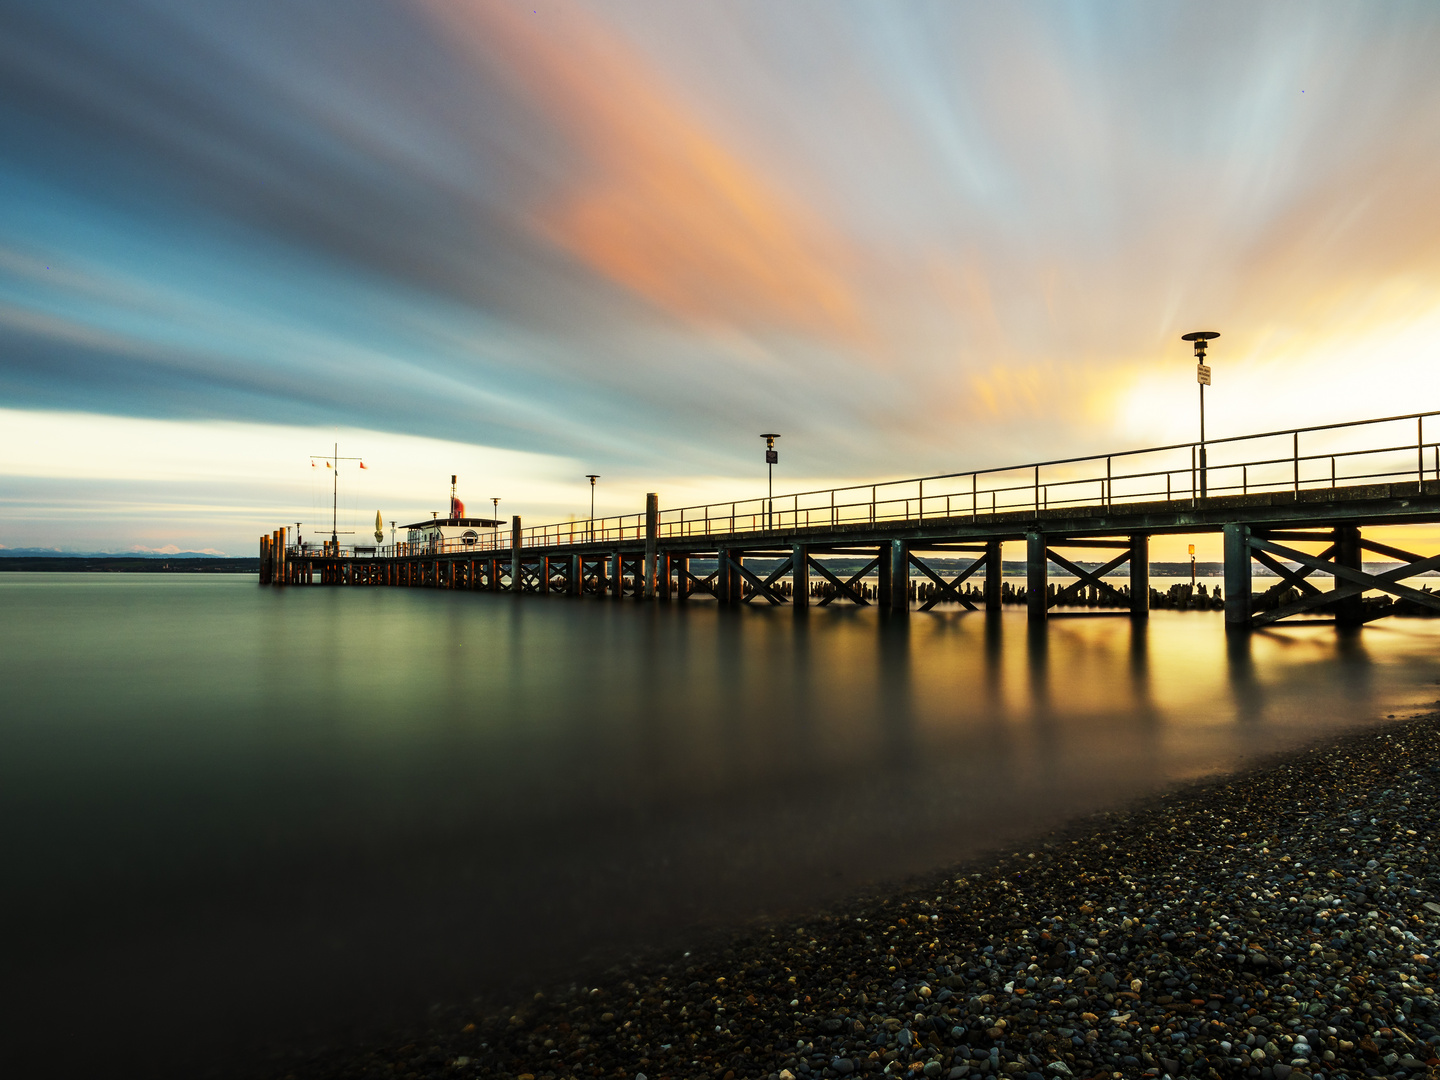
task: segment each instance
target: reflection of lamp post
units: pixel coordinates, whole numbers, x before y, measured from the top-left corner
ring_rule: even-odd
[[[1204,388],[1211,383],[1211,368],[1206,362],[1206,350],[1207,342],[1221,336],[1218,332],[1190,332],[1182,336],[1182,340],[1193,342],[1197,365],[1197,380],[1199,384],[1200,408],[1199,486],[1201,496],[1205,497],[1207,493],[1207,464],[1205,440],[1204,407]]]
[[[586,478],[590,481],[591,496],[590,507],[590,514],[588,532],[589,539],[593,542],[594,538],[595,493],[596,482],[600,478],[599,474],[586,474]]]
[[[766,455],[768,486],[767,509],[767,529],[773,527],[773,465],[778,463],[778,452],[774,448],[774,439],[781,437],[779,433],[765,433],[760,436],[766,440]]]

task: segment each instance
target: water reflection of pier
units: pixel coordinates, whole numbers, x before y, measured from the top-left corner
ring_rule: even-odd
[[[1368,527],[1440,522],[1440,444],[1425,431],[1435,412],[1251,435],[1192,444],[661,511],[657,494],[648,496],[644,514],[530,527],[513,517],[509,534],[318,555],[289,544],[283,528],[261,539],[261,583],[381,585],[685,602],[703,596],[725,605],[871,605],[901,613],[951,602],[966,610],[998,611],[1007,600],[1023,604],[1032,623],[1081,614],[1146,618],[1150,610],[1149,545],[1152,535],[1220,531],[1226,552],[1223,603],[1228,628],[1251,628],[1303,616],[1355,627],[1387,614],[1440,612],[1440,596],[1404,580],[1440,567],[1440,556],[1423,556],[1362,535]],[[1026,543],[1026,585],[1014,590],[1002,581],[1001,544]],[[1265,591],[1255,594],[1251,575],[1256,561],[1278,577]],[[1400,564],[1381,573],[1366,572],[1361,558],[1368,552]],[[1047,580],[1051,565],[1075,579],[1061,587]],[[1112,584],[1116,573],[1128,573],[1128,585]],[[1316,577],[1330,577],[1332,588],[1317,588]],[[1087,566],[1078,561],[1087,552],[1100,561]]]

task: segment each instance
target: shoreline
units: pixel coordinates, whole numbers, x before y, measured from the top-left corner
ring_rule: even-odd
[[[927,877],[876,887],[808,915],[711,934],[687,953],[640,956],[587,986],[574,986],[498,1010],[437,1012],[433,1029],[393,1046],[332,1050],[274,1074],[297,1080],[397,1075],[522,1078],[639,1077],[790,1078],[863,1076],[1040,1078],[1158,1076],[1305,1078],[1439,1075],[1440,856],[1429,851],[1440,825],[1440,712],[1348,732],[1220,778],[1197,781],[1041,835],[1019,850],[985,856]]]

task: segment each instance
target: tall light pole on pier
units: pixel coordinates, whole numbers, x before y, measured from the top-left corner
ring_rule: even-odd
[[[767,529],[773,528],[773,466],[778,463],[778,452],[774,447],[774,440],[782,436],[778,433],[763,433],[760,437],[766,439],[766,451],[765,458],[767,465],[768,493],[767,500]]]
[[[496,523],[492,526],[493,536],[493,547],[498,550],[498,529],[499,525],[498,512],[498,503],[501,501],[499,497],[492,497],[493,510],[492,519]]]
[[[589,540],[593,542],[594,538],[595,494],[596,481],[600,478],[600,474],[585,474],[590,483],[590,512],[588,532]]]
[[[1207,342],[1221,336],[1218,332],[1203,331],[1188,333],[1182,336],[1182,340],[1194,343],[1194,350],[1197,361],[1197,381],[1199,385],[1200,419],[1199,475],[1200,497],[1205,497],[1207,493],[1207,457],[1206,453],[1204,411],[1205,387],[1211,384],[1211,368],[1206,362],[1206,352]]]

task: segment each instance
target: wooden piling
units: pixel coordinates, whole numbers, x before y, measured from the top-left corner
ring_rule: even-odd
[[[522,591],[521,554],[521,547],[523,536],[521,519],[519,515],[512,517],[511,538],[511,591],[518,594]]]
[[[888,554],[890,566],[890,607],[894,613],[908,613],[910,605],[909,576],[909,557],[908,546],[905,541],[897,539],[890,542]]]
[[[883,542],[880,546],[877,553],[877,574],[878,578],[877,593],[877,606],[884,609],[890,609],[894,598],[893,577],[893,559],[888,542]]]
[[[1334,561],[1337,566],[1363,571],[1360,528],[1354,525],[1338,525],[1334,534],[1336,549]],[[1357,627],[1364,624],[1363,594],[1358,593],[1335,602],[1335,615],[1337,626]],[[1348,580],[1334,574],[1334,588],[1338,589],[1350,584]]]
[[[1042,623],[1048,619],[1048,603],[1049,593],[1047,587],[1048,563],[1045,538],[1041,532],[1032,530],[1026,534],[1027,546],[1027,615],[1030,623]]]
[[[1252,595],[1252,573],[1251,554],[1248,544],[1249,529],[1243,523],[1230,523],[1223,526],[1225,591],[1224,600],[1226,630],[1248,630],[1250,626]]]
[[[793,604],[796,609],[808,608],[809,594],[809,579],[808,546],[801,544],[793,544],[791,549],[792,569],[791,579]]]
[[[647,493],[646,500],[644,557],[641,572],[643,576],[643,588],[637,588],[637,596],[647,599],[654,599],[656,590],[657,554],[659,515],[658,493]]]
[[[681,602],[688,600],[691,588],[689,578],[689,554],[685,552],[671,553],[670,560],[675,571],[676,581],[676,599]]]
[[[1131,534],[1130,539],[1130,614],[1133,619],[1147,619],[1149,614],[1149,534]]]
[[[1002,542],[998,540],[989,540],[986,544],[986,561],[983,588],[984,607],[987,612],[998,612],[1002,609],[1003,591],[1003,553]]]

